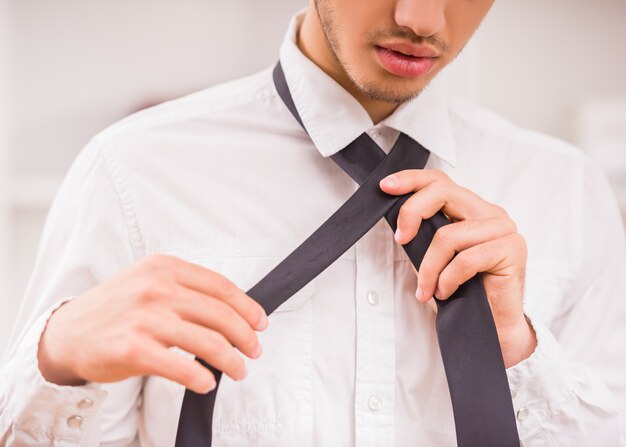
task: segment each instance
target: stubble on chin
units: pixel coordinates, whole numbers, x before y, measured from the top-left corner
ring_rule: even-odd
[[[384,80],[378,81],[369,81],[360,76],[361,71],[358,67],[354,67],[342,56],[338,36],[338,22],[334,17],[334,11],[327,0],[315,0],[316,9],[321,23],[325,38],[326,43],[330,52],[338,67],[342,70],[346,77],[359,93],[368,99],[373,101],[384,102],[390,104],[397,105],[415,98],[423,91],[424,87],[409,90],[390,87],[394,81],[385,82]]]

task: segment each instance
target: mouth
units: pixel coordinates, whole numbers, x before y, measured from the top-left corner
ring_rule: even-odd
[[[430,72],[442,54],[430,46],[413,44],[401,42],[391,42],[375,46],[375,50],[379,61],[383,68],[388,72],[399,77],[410,78],[416,78],[424,75]]]

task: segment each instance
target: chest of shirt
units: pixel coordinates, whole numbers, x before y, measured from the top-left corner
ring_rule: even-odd
[[[367,402],[379,401],[389,416],[414,412],[436,433],[453,433],[434,420],[451,421],[434,328],[434,314],[414,300],[415,276],[403,250],[393,242],[391,231],[382,220],[368,234],[339,258],[334,264],[284,304],[270,317],[270,329],[260,337],[265,349],[262,359],[250,365],[250,377],[241,384],[224,381],[216,410],[215,435],[239,441],[268,434],[301,445],[305,433],[316,433],[324,415],[345,420],[345,427],[366,423],[373,412]],[[246,291],[290,253],[354,192],[358,186],[331,161],[318,153],[308,140],[293,135],[263,140],[264,132],[234,137],[213,127],[210,139],[165,139],[157,135],[152,143],[143,136],[142,147],[151,147],[150,153],[124,154],[119,173],[129,180],[126,185],[146,253],[168,253],[222,273]],[[157,421],[170,427],[170,436],[174,436],[183,387],[152,377],[145,384],[143,420],[147,428]],[[527,280],[532,290],[551,293],[556,304],[566,285],[554,282],[551,275],[535,275],[531,269]],[[451,169],[433,157],[428,167],[446,170],[452,177],[470,183],[484,173]],[[500,198],[518,213],[524,210],[524,201],[512,193]],[[396,402],[396,394],[415,396],[413,411]],[[353,440],[358,433],[339,430],[335,439]],[[527,227],[531,240],[545,237],[538,228]],[[549,261],[561,259],[550,249],[544,249]],[[334,404],[321,403],[323,397]],[[396,389],[402,377],[402,390]]]
[[[154,133],[140,133],[135,141],[128,136],[118,151],[118,168],[135,219],[144,253],[168,253],[188,259],[205,259],[229,258],[232,265],[241,265],[245,259],[265,259],[265,263],[257,261],[252,269],[235,268],[231,275],[244,289],[250,286],[303,241],[351,196],[358,186],[330,158],[322,157],[303,132],[294,132],[293,123],[269,119],[247,128],[243,125],[253,117],[262,121],[260,111],[250,111],[250,117],[225,118],[223,123],[216,119],[200,123],[183,123],[188,128],[167,129]],[[572,204],[576,199],[570,172],[557,180],[550,179],[552,169],[519,151],[504,153],[485,144],[467,141],[468,148],[459,147],[460,161],[454,168],[432,154],[426,168],[443,170],[461,185],[475,192],[486,200],[502,205],[517,224],[529,247],[529,287],[538,289],[555,288],[564,290],[580,255],[580,237]],[[386,228],[378,234],[383,240],[367,256],[377,256],[377,251],[385,244],[394,244]],[[394,140],[374,131],[372,135],[387,152]],[[405,252],[394,246],[395,258],[406,260]],[[217,269],[228,267],[222,261]]]

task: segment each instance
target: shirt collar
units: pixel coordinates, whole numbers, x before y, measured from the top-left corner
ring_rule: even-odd
[[[305,12],[299,12],[292,20],[280,50],[280,60],[293,100],[312,141],[322,155],[327,157],[341,150],[363,133],[375,125],[365,110],[356,99],[302,53],[296,43],[296,36]],[[445,88],[440,79],[436,79],[415,99],[405,102],[380,124],[404,133],[420,143],[434,154],[454,166],[456,157]]]

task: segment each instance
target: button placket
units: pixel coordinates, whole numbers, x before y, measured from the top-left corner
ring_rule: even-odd
[[[521,422],[525,421],[528,417],[529,413],[529,411],[526,407],[522,407],[517,411],[516,415],[518,420]]]
[[[355,415],[355,444],[363,447],[393,444],[393,422],[395,379],[395,343],[391,342],[395,337],[394,302],[393,297],[393,246],[392,235],[385,221],[379,221],[356,245],[356,291],[357,295],[356,306],[356,338]]]
[[[380,302],[380,297],[378,293],[374,291],[371,291],[367,293],[367,300],[370,305],[375,306],[379,304]]]
[[[371,411],[376,412],[380,410],[383,404],[382,400],[379,396],[375,395],[372,395],[368,400],[368,407]]]

